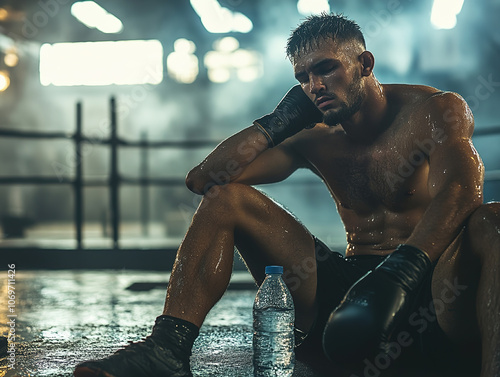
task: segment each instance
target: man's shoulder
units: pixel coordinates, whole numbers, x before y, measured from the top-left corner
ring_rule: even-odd
[[[385,84],[384,89],[386,92],[388,100],[394,104],[400,110],[400,114],[410,113],[412,117],[438,117],[445,118],[452,114],[461,117],[467,118],[472,122],[472,114],[464,98],[457,93],[449,91],[444,91],[430,86],[420,85],[392,84]]]
[[[464,99],[458,94],[454,92],[441,90],[434,87],[423,85],[399,84],[383,84],[384,89],[388,97],[395,101],[400,101],[402,105],[406,104],[413,105],[422,104],[439,106],[440,103],[453,103],[458,104],[460,103],[465,104]]]
[[[389,93],[393,91],[392,95],[395,101],[400,101],[401,110],[401,114],[406,114],[403,118],[407,126],[412,127],[412,132],[419,133],[433,132],[438,128],[450,134],[456,134],[461,137],[466,136],[470,136],[473,131],[474,125],[474,121],[472,113],[466,102],[459,94],[449,91],[443,91],[429,86],[419,85],[408,85],[398,84],[388,89]]]
[[[440,94],[444,92],[436,88],[430,86],[422,85],[400,84],[383,84],[384,90],[389,99],[399,101],[403,104],[408,104],[423,103],[428,99],[436,95]]]

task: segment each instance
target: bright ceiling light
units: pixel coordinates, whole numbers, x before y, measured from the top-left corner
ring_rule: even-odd
[[[17,65],[19,61],[19,58],[17,54],[12,52],[8,52],[4,57],[4,63],[9,67],[13,67]]]
[[[91,42],[43,44],[40,49],[40,81],[42,85],[69,86],[81,85],[90,86],[114,85],[159,84],[163,79],[163,48],[159,40],[142,41]]]
[[[239,47],[239,42],[236,38],[232,37],[224,37],[214,42],[214,49],[218,51],[222,51],[229,52],[237,50]]]
[[[174,42],[174,52],[170,53],[167,58],[167,69],[169,76],[178,82],[186,84],[189,84],[195,81],[199,73],[199,64],[198,59],[194,54],[196,47],[194,42],[181,37]]]
[[[174,49],[176,52],[193,54],[196,50],[196,46],[194,42],[184,38],[178,38],[174,43]]]
[[[439,29],[452,29],[456,26],[457,22],[457,16],[461,11],[463,6],[464,0],[434,0],[431,13],[431,22],[434,28]]]
[[[230,70],[226,68],[216,68],[212,69],[208,69],[208,77],[211,82],[218,83],[222,83],[226,82],[230,80],[231,74]]]
[[[120,20],[93,1],[83,1],[79,2],[75,2],[71,7],[71,14],[89,28],[95,28],[104,33],[120,33],[123,29],[123,25]]]
[[[9,75],[7,71],[0,71],[0,92],[2,92],[6,90],[9,87],[10,83],[10,79]]]
[[[330,13],[330,8],[328,0],[299,0],[297,4],[297,9],[301,15],[308,16],[325,12]]]
[[[235,12],[234,14],[233,12],[232,25],[232,31],[243,33],[249,33],[253,28],[253,24],[250,19],[241,13]]]
[[[241,13],[232,11],[226,8],[221,6],[217,0],[189,0],[192,6],[201,19],[203,26],[211,33],[225,33],[234,32],[247,33],[251,31],[253,27],[253,24],[250,19]]]
[[[8,11],[4,8],[0,8],[0,21],[3,21],[7,20],[7,19],[9,15]]]
[[[227,37],[217,40],[214,44],[214,50],[206,52],[204,59],[204,64],[208,71],[208,76],[209,80],[215,83],[223,83],[229,81],[233,72],[234,72],[240,81],[247,82],[253,81],[262,76],[263,69],[262,58],[260,54],[254,51],[239,48],[239,43],[237,39],[233,37]]]
[[[17,50],[15,46],[11,46],[5,50],[4,62],[6,66],[11,67],[15,67],[18,63],[19,61],[19,57],[17,53]]]

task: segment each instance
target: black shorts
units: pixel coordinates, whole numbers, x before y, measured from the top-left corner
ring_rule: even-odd
[[[315,238],[315,254],[317,266],[317,295],[318,313],[315,322],[308,335],[305,343],[298,347],[314,345],[318,347],[322,344],[322,335],[327,321],[332,311],[336,308],[343,298],[350,287],[363,276],[382,262],[385,256],[366,255],[346,258],[340,253],[331,251],[323,242]]]
[[[300,354],[302,348],[308,348],[317,352],[322,352],[322,336],[327,321],[331,313],[339,304],[350,287],[358,280],[381,263],[387,256],[367,255],[345,257],[337,252],[333,252],[322,242],[315,238],[315,250],[317,265],[317,292],[318,314],[315,322],[304,342],[298,345],[297,350]],[[422,360],[439,369],[449,368],[451,362],[457,355],[456,351],[446,337],[437,322],[431,290],[432,276],[432,270],[426,278],[415,301],[415,303],[407,322],[394,331],[391,341],[397,342],[402,353],[423,356]]]

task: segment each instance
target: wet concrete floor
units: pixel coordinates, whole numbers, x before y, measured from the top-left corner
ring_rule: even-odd
[[[162,311],[168,274],[159,272],[121,271],[15,271],[15,307],[9,307],[7,297],[7,271],[0,281],[1,306],[0,311],[0,333],[6,335],[10,329],[9,321],[15,318],[15,362],[13,370],[9,368],[9,361],[5,358],[0,361],[0,377],[7,376],[72,376],[73,367],[81,361],[107,356],[130,341],[136,341],[149,334],[154,320]],[[237,272],[233,277],[233,286],[209,314],[194,347],[191,361],[193,374],[197,376],[252,376],[251,358],[252,326],[252,306],[256,291],[247,272]],[[296,368],[296,376],[316,376],[308,367],[299,362]]]
[[[15,305],[9,305],[7,271],[0,278],[0,333],[6,335],[11,328],[8,322],[15,318],[14,330],[16,335],[14,368],[9,368],[10,361],[6,358],[0,359],[0,377],[57,376],[71,377],[75,365],[85,360],[105,357],[130,341],[136,341],[150,334],[154,319],[162,312],[168,275],[162,272],[119,270],[103,270],[23,271],[17,270],[15,277]],[[194,345],[191,363],[194,376],[243,377],[252,377],[252,308],[256,288],[247,272],[236,271],[233,276],[230,288],[209,314]],[[335,372],[322,373],[298,360],[293,377],[344,376]],[[411,372],[405,367],[405,373],[395,375],[399,377],[435,377],[435,374]],[[387,376],[379,371],[365,376],[374,377]],[[359,377],[359,375],[348,373],[346,377]]]

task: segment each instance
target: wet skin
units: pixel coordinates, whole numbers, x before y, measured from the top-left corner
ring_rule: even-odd
[[[430,116],[432,103],[440,101],[460,101],[456,96],[439,92],[432,88],[415,86],[383,85],[383,90],[388,102],[388,118],[382,132],[366,142],[360,142],[349,135],[341,125],[332,128],[323,124],[317,125],[314,130],[305,131],[293,139],[293,148],[304,158],[304,163],[324,181],[330,191],[346,229],[348,245],[346,255],[367,254],[387,254],[393,251],[398,244],[405,243],[423,217],[425,212],[442,187],[451,180],[455,172],[462,174],[462,160],[457,160],[457,166],[441,166],[431,169],[432,154],[443,154],[448,147],[459,148],[464,155],[463,159],[469,159],[474,162],[470,168],[471,172],[461,185],[468,187],[473,203],[475,198],[481,199],[481,185],[482,169],[479,158],[470,140],[454,141],[456,130],[448,130],[449,126],[445,124],[433,123]],[[430,248],[427,243],[420,246],[436,259],[444,249]],[[464,135],[471,132],[472,124],[466,124],[469,130],[460,130]],[[443,223],[452,219],[441,215]],[[446,241],[451,241],[456,234]]]
[[[250,126],[225,140],[188,174],[186,182],[189,189],[204,197],[179,250],[167,293],[164,313],[183,318],[200,326],[208,312],[223,294],[231,275],[233,252],[235,244],[256,281],[261,283],[265,264],[282,264],[292,278],[300,279],[300,287],[292,292],[296,306],[296,326],[306,331],[314,321],[316,310],[316,276],[296,269],[314,257],[313,237],[292,216],[249,185],[282,181],[299,168],[310,169],[324,181],[336,204],[347,233],[347,255],[371,254],[384,255],[391,253],[400,243],[414,245],[427,253],[437,264],[434,270],[432,292],[435,299],[446,297],[445,309],[437,314],[437,320],[449,338],[464,350],[482,350],[482,377],[492,377],[500,373],[500,329],[494,324],[500,322],[500,296],[490,293],[499,291],[498,271],[500,267],[500,204],[482,204],[483,165],[471,141],[474,123],[470,109],[459,95],[426,86],[380,84],[373,74],[374,56],[360,45],[346,43],[338,45],[328,39],[312,49],[302,52],[292,60],[295,75],[303,90],[324,114],[324,122],[296,134],[273,148],[268,148],[266,139],[256,126]],[[451,299],[442,292],[448,293],[446,282],[456,282],[468,288]]]
[[[295,75],[305,92],[324,114],[326,118],[355,102],[352,92],[357,90],[362,102],[359,109],[339,124],[319,124],[311,130],[305,130],[290,138],[276,148],[263,153],[233,181],[250,184],[259,182],[260,177],[273,175],[261,172],[267,162],[280,153],[286,154],[292,163],[273,167],[277,177],[282,177],[284,169],[309,168],[323,180],[329,189],[346,229],[348,242],[347,255],[364,254],[389,254],[401,243],[410,243],[426,251],[433,260],[437,259],[457,235],[466,218],[482,201],[483,165],[470,139],[473,131],[473,116],[463,98],[453,93],[445,93],[431,87],[403,85],[381,85],[372,74],[373,56],[353,43],[340,46],[326,40],[316,49],[305,52],[293,60]],[[460,211],[452,210],[459,203]]]

